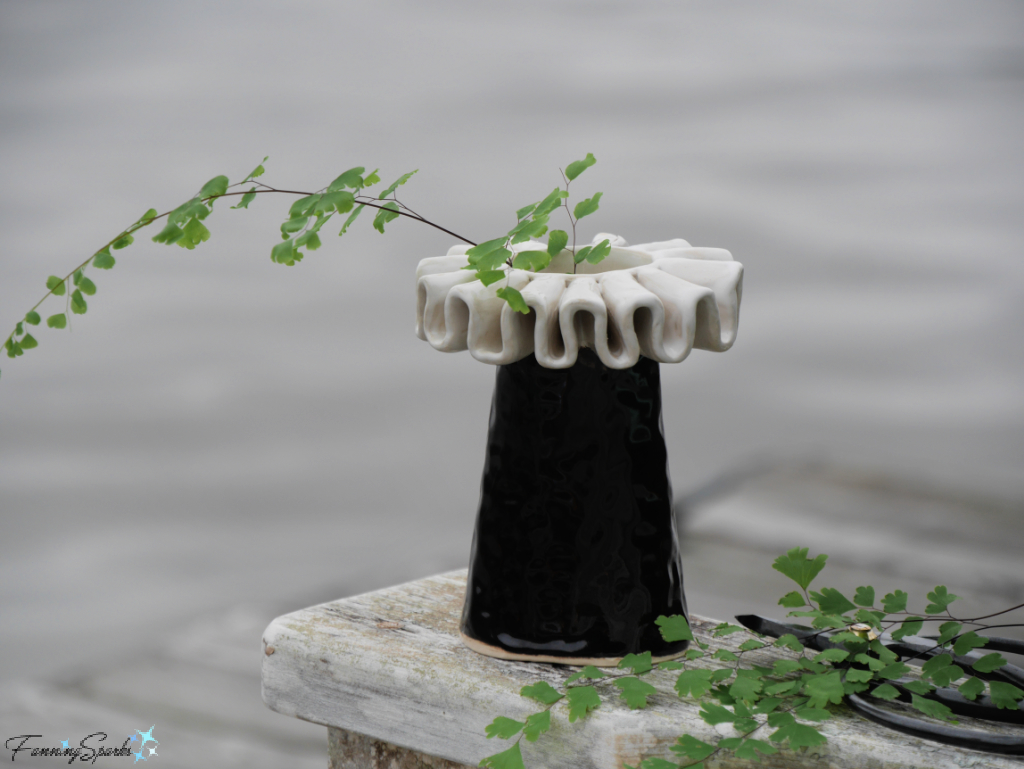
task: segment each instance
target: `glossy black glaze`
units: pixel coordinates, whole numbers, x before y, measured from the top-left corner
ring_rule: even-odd
[[[687,642],[665,643],[654,622],[659,615],[685,614],[686,608],[661,419],[659,364],[645,358],[626,371],[609,369],[589,349],[581,349],[576,365],[566,370],[543,369],[533,357],[497,369],[480,503],[461,629],[469,637],[514,654],[563,657],[617,657],[649,650],[658,658],[684,651]]]

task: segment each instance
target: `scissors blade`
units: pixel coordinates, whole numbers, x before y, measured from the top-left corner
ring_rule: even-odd
[[[777,638],[790,633],[800,639],[815,635],[818,631],[806,626],[787,623],[752,614],[750,615],[736,615],[735,619],[749,629],[757,633]]]
[[[847,694],[846,700],[850,707],[869,719],[888,727],[904,733],[952,745],[983,751],[1012,755],[1024,755],[1024,739],[1018,736],[1012,736],[961,728],[943,724],[936,724],[883,709],[874,705],[856,694]]]

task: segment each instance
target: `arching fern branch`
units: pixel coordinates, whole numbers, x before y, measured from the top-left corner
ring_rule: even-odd
[[[512,269],[542,270],[567,247],[568,235],[562,230],[551,231],[546,250],[532,250],[514,254],[513,245],[545,235],[550,212],[567,204],[569,183],[596,162],[591,153],[583,160],[569,164],[563,173],[565,189],[558,187],[543,200],[516,211],[516,224],[505,236],[479,244],[418,214],[399,200],[395,192],[418,171],[406,172],[377,195],[367,191],[381,182],[376,170],[366,175],[364,167],[353,167],[316,192],[279,189],[258,180],[265,172],[262,162],[241,181],[231,184],[227,176],[216,176],[178,207],[160,214],[151,208],[63,277],[52,275],[46,279],[46,292],[15,326],[3,344],[9,358],[16,358],[39,344],[28,328],[41,325],[44,319],[38,310],[49,297],[67,297],[63,310],[45,317],[46,327],[59,330],[68,328],[70,315],[84,315],[88,310],[88,298],[96,294],[97,286],[87,271],[112,269],[117,261],[113,253],[133,244],[137,232],[163,219],[165,225],[151,240],[192,250],[212,236],[205,223],[219,198],[241,197],[233,209],[246,209],[259,194],[297,195],[281,228],[281,241],[271,249],[271,260],[290,267],[321,246],[320,230],[337,215],[347,215],[338,234],[343,235],[366,207],[377,210],[372,225],[382,234],[387,224],[399,218],[411,219],[443,232],[468,244],[467,265],[486,286],[505,277],[506,285],[495,292],[515,310],[527,314],[530,310],[520,293],[507,282]],[[573,231],[573,266],[585,260],[595,264],[610,253],[609,241],[575,250],[575,222],[598,209],[601,192],[579,203],[570,217]]]

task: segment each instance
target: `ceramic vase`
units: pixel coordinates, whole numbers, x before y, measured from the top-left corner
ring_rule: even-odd
[[[685,652],[686,642],[665,643],[655,622],[659,615],[686,614],[682,567],[674,521],[662,422],[659,362],[680,362],[696,347],[722,352],[734,342],[742,283],[742,267],[725,250],[693,248],[682,239],[630,247],[620,238],[602,233],[594,239],[611,238],[613,251],[600,265],[582,264],[573,275],[571,254],[564,252],[542,273],[511,270],[507,281],[519,290],[532,312],[517,313],[465,269],[464,247],[420,263],[417,278],[418,335],[445,352],[469,349],[474,358],[497,365],[486,456],[461,629],[465,645],[481,653],[500,658],[577,664],[616,665],[626,654],[650,651],[655,659],[669,659]],[[518,248],[543,248],[543,244],[530,242]]]

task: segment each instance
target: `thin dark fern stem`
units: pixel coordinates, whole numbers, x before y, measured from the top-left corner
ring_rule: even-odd
[[[168,216],[172,211],[168,211],[144,222],[134,224],[106,243],[61,279],[60,285],[66,285],[75,273],[86,268],[96,255],[112,246],[116,242],[161,218]],[[36,311],[50,296],[54,295],[55,287],[47,291],[39,301],[28,310],[26,314]],[[69,314],[71,293],[69,290],[66,301],[65,314]],[[6,341],[11,341],[16,334],[13,330]]]
[[[359,204],[380,210],[388,210],[405,217],[421,222],[452,236],[472,246],[478,245],[477,243],[431,221],[409,212],[390,208],[386,209],[384,205],[357,200]],[[285,190],[277,189],[261,183],[265,189],[253,191],[257,193],[262,192],[269,192],[310,196],[318,193],[305,191]],[[243,192],[235,192],[216,197],[225,197],[229,196],[247,194]]]
[[[954,617],[952,619],[959,622],[966,623],[975,623],[980,620],[1002,615],[1016,610],[1024,608],[1024,603],[1022,603],[1001,611],[977,617],[966,619],[958,619]]]
[[[969,619],[961,619],[950,615],[948,610],[944,616],[928,616],[922,617],[912,612],[892,612],[887,616],[898,616],[915,617],[916,621],[927,622],[958,622],[962,624],[970,624],[979,626],[979,629],[984,630],[994,627],[1019,627],[1021,624],[995,625],[985,625],[978,621],[1005,614],[1023,608],[1024,604],[1019,604],[1004,610]],[[814,638],[824,633],[836,631],[838,628],[825,628],[805,637]],[[903,620],[894,620],[885,624],[883,631],[887,631],[898,624],[902,624]],[[872,606],[868,611],[879,611]]]
[[[944,647],[949,644],[955,644],[955,641],[965,634],[960,634],[950,639],[943,644],[936,644],[929,648],[903,660],[905,662],[918,659],[931,653],[931,652]],[[983,626],[979,629],[988,630],[996,628],[1019,627],[1024,627],[1024,623],[1009,623]]]
[[[178,208],[174,208],[144,221],[137,221],[99,248],[62,278],[59,285],[66,285],[79,270],[84,270],[98,254],[109,248],[116,242],[161,219],[167,217]],[[261,189],[254,188],[248,191],[240,190],[201,198],[200,202],[206,203],[220,198],[256,194],[274,193],[307,196],[318,194],[305,191],[279,189],[253,179],[248,179],[234,184],[228,188],[249,184],[255,185]],[[428,225],[473,246],[477,244],[455,232],[425,218],[395,200],[404,210],[389,209],[400,215]],[[36,304],[31,307],[28,312],[35,312],[50,296],[54,295],[55,287],[47,291]],[[385,206],[359,199],[366,196],[357,196],[360,205],[383,210]],[[71,291],[67,291],[66,306],[64,312],[68,319],[70,329],[70,299]],[[6,339],[4,345],[13,341],[17,331],[12,330]]]
[[[954,621],[964,623],[976,623],[980,620],[1002,615],[1016,610],[1024,608],[1024,603],[1022,603],[1003,610],[989,614],[971,618],[959,618],[951,615],[947,609],[944,616],[928,616],[922,617],[917,613],[909,611],[890,612],[886,612],[887,616],[896,616],[917,617],[922,621]],[[867,607],[872,611],[881,611],[873,607]]]
[[[563,206],[566,211],[571,224],[572,234],[573,273],[576,274],[577,263],[575,259],[576,249],[576,221],[573,217],[568,206],[568,196],[563,201]],[[568,194],[570,182],[562,169],[559,169],[566,186],[566,193]]]
[[[396,203],[401,209],[409,212],[413,216],[424,222],[428,221],[422,216],[408,206],[397,199],[397,197],[390,198],[390,200]],[[360,197],[367,197],[365,196],[357,196],[357,200]],[[371,197],[370,200],[374,200]]]

